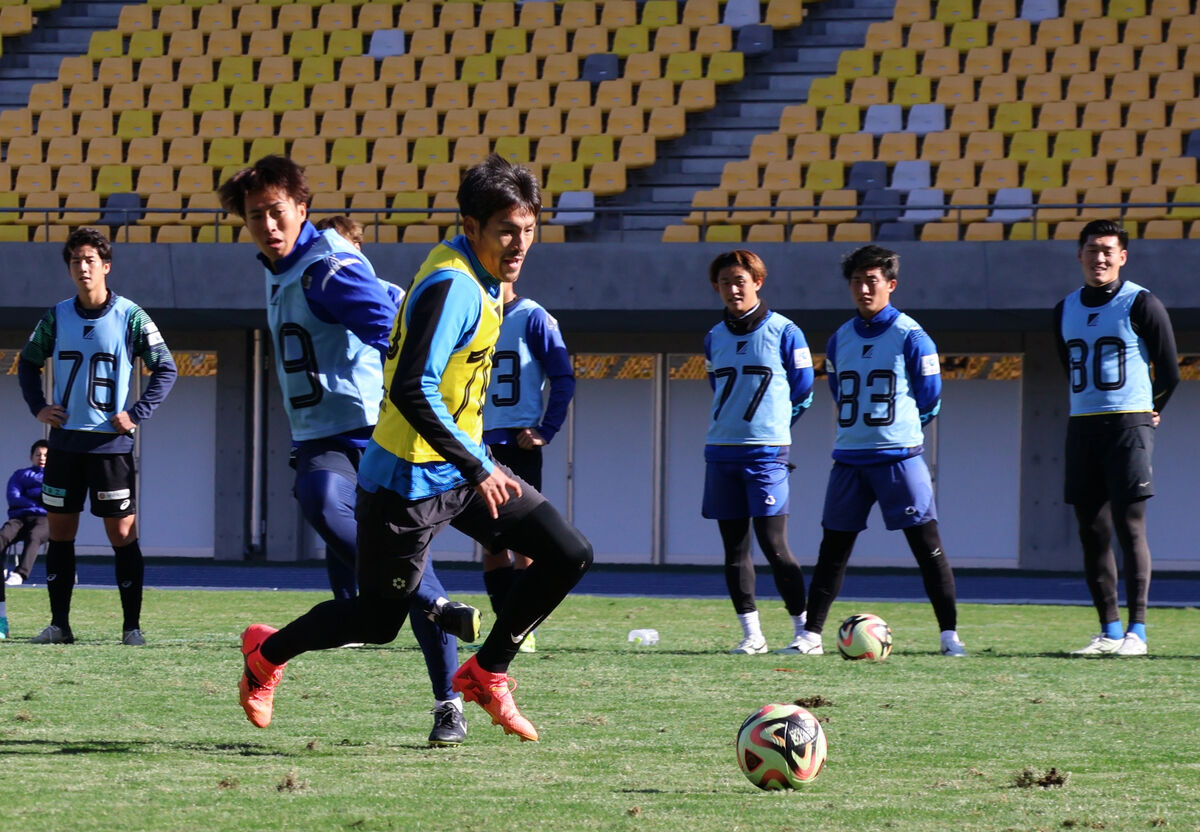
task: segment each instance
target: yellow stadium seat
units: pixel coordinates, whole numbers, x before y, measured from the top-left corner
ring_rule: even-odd
[[[1073,160],[1069,165],[1068,172],[1067,185],[1086,192],[1096,188],[1106,187],[1108,183],[1108,161],[1094,157],[1087,157]]]
[[[786,160],[790,157],[789,150],[789,138],[785,133],[776,132],[756,135],[752,141],[749,155],[749,159],[760,164],[765,164],[773,161]]]
[[[692,51],[692,31],[690,27],[678,25],[660,27],[653,35],[653,51],[658,54],[663,55]]]
[[[1072,46],[1076,43],[1074,22],[1065,18],[1053,18],[1039,21],[1034,43],[1049,50],[1056,50],[1062,47]]]
[[[626,177],[626,170],[623,163],[616,161],[602,161],[596,163],[592,166],[588,175],[588,190],[601,197],[617,195],[625,191],[627,186]]]
[[[1032,130],[1033,124],[1033,108],[1029,101],[1012,101],[998,104],[993,117],[993,130],[1008,135],[1022,131]]]
[[[1110,77],[1121,74],[1134,71],[1136,62],[1133,46],[1129,43],[1119,43],[1101,47],[1097,52],[1095,59],[1095,69]]]
[[[815,161],[808,165],[805,175],[804,187],[816,194],[821,194],[830,190],[837,190],[844,187],[845,179],[845,168],[842,162],[830,160],[828,161]]]
[[[194,27],[199,31],[207,34],[217,31],[234,29],[233,10],[230,4],[213,4],[200,7]]]
[[[808,96],[808,101],[812,106],[821,107],[846,103],[846,85],[842,78],[837,76],[819,77],[811,81]]]
[[[116,164],[114,165],[103,165],[97,171],[95,181],[95,192],[101,196],[107,196],[113,193],[125,193],[133,191],[133,173],[131,165]],[[86,178],[90,182],[90,172]],[[81,166],[86,167],[90,170],[90,166]]]
[[[502,28],[493,33],[490,53],[504,58],[505,57],[528,53],[528,34],[525,28]]]
[[[769,0],[763,15],[763,22],[775,29],[786,29],[795,27],[803,23],[804,11],[801,0]]]
[[[792,159],[802,162],[812,162],[833,158],[833,138],[827,133],[798,133],[792,145]]]
[[[1016,160],[1008,159],[990,159],[980,164],[978,186],[993,191],[1006,188],[1021,187],[1020,167]]]
[[[663,77],[674,82],[679,82],[704,77],[702,58],[698,53],[683,53],[668,56]]]
[[[403,55],[390,55],[386,57],[379,63],[377,80],[389,83],[404,83],[418,80],[417,62],[415,56],[408,54]]]
[[[1002,74],[1004,70],[1004,52],[1000,47],[983,45],[972,48],[966,52],[963,72],[967,75],[979,77]]]
[[[830,189],[817,194],[819,209],[814,218],[814,222],[828,224],[837,224],[851,220],[856,216],[858,200],[857,192],[850,189]]]
[[[1008,240],[1045,240],[1050,239],[1050,225],[1045,222],[1026,222],[1014,222],[1009,231]]]
[[[1098,157],[1111,160],[1137,156],[1138,152],[1137,134],[1135,130],[1121,129],[1105,130],[1100,134],[1096,153]]]
[[[269,155],[287,156],[286,142],[283,138],[271,136],[261,136],[252,140],[247,156],[247,161],[251,164]]]
[[[124,56],[124,43],[121,31],[111,30],[113,31],[99,31],[91,33],[87,55],[94,61],[98,61],[106,57]]]
[[[683,107],[679,106],[672,107],[657,107],[650,110],[647,128],[648,133],[659,139],[671,139],[678,138],[684,135],[686,131],[686,113]]]
[[[154,29],[153,10],[149,5],[130,5],[121,7],[119,14],[116,30],[123,34],[130,34],[136,31]]]
[[[536,107],[530,109],[526,115],[524,134],[534,138],[539,138],[545,136],[560,135],[562,131],[563,115],[561,109],[554,107]]]
[[[577,55],[566,53],[562,54],[553,54],[546,56],[543,62],[541,73],[542,78],[552,83],[559,83],[573,81],[579,78],[579,59]]]
[[[673,224],[666,226],[663,232],[662,242],[667,243],[696,243],[700,242],[699,228],[695,226]]]
[[[566,120],[563,129],[563,134],[570,137],[577,138],[587,135],[598,134],[603,131],[603,111],[598,107],[576,107],[566,111]]]
[[[126,57],[113,57],[100,60],[95,79],[106,86],[136,81],[136,75],[133,59]],[[64,66],[69,66],[69,59],[64,59],[63,65],[60,64],[59,81],[74,83],[90,81],[92,69],[91,60],[81,55],[78,77],[64,78]]]
[[[985,21],[969,20],[961,20],[952,24],[947,45],[960,50],[965,51],[978,46],[985,46],[989,44],[988,25]]]
[[[712,109],[716,103],[715,82],[711,79],[706,78],[702,79],[694,79],[682,82],[679,86],[678,104],[689,112]]]
[[[1035,105],[1050,102],[1061,102],[1063,98],[1063,82],[1062,77],[1055,73],[1045,73],[1043,74],[1029,75],[1025,80],[1024,86],[1021,92],[1021,100]]]
[[[1158,128],[1147,131],[1144,138],[1141,152],[1143,156],[1154,160],[1179,157],[1183,155],[1182,138],[1182,131],[1177,128]]]
[[[974,223],[986,219],[988,212],[987,206],[989,202],[987,189],[980,187],[969,187],[957,189],[951,194],[948,203],[954,210],[949,211],[947,217],[959,223]]]
[[[1084,107],[1080,125],[1085,130],[1100,131],[1119,128],[1122,124],[1121,108],[1119,103],[1111,101],[1101,100],[1087,103]]]
[[[97,72],[96,65],[92,58],[85,55],[64,57],[59,65],[57,81],[60,85],[59,90],[61,99],[62,86],[82,82],[89,82],[93,80],[99,80],[103,83],[109,84],[114,83],[112,79],[106,77],[104,72]],[[102,59],[99,63],[101,67],[112,67],[119,66],[132,68],[132,61],[124,57],[117,56]],[[46,82],[41,82],[33,85],[35,88]]]
[[[349,109],[360,112],[385,110],[389,107],[388,99],[389,85],[382,82],[363,82],[355,85],[351,93],[349,104]],[[412,82],[413,89],[419,90],[419,98],[420,106],[424,107],[426,99],[424,85],[419,82]],[[339,108],[345,104],[345,90],[339,85],[341,96],[341,104],[334,108]],[[314,100],[312,109],[329,109],[326,107],[319,107]],[[316,98],[315,88],[313,98]]]
[[[266,90],[265,85],[255,82],[241,82],[233,85],[229,91],[229,97],[228,108],[236,114],[252,110],[259,110],[266,109]],[[276,85],[275,89],[283,88],[285,92],[285,97],[280,99],[281,108],[287,98],[293,105],[285,109],[302,109],[294,105],[298,99],[303,104],[303,85],[297,83]],[[289,99],[286,95],[288,90],[291,94]],[[273,93],[273,105],[271,109],[275,110]]]
[[[373,163],[357,163],[346,166],[341,175],[340,188],[343,192],[348,192],[352,194],[357,194],[367,192],[377,192],[379,188],[379,168]]]
[[[1189,15],[1191,12],[1191,7],[1187,0],[1151,0],[1150,13],[1153,16],[1166,19]]]
[[[1053,131],[1072,130],[1077,129],[1079,122],[1077,105],[1072,102],[1054,101],[1049,101],[1041,104],[1038,110],[1036,125],[1037,129]]]
[[[586,81],[577,80],[561,82],[555,85],[554,92],[553,105],[566,110],[573,107],[592,107],[592,84]],[[598,86],[596,105],[606,112],[616,106],[625,106],[632,103],[632,86],[626,79],[616,79],[612,81],[604,81]]]
[[[605,127],[606,134],[617,138],[621,138],[644,134],[646,127],[646,119],[645,112],[641,106],[635,105],[615,108],[609,112]]]
[[[1150,73],[1138,71],[1117,73],[1108,94],[1109,99],[1123,103],[1146,100],[1150,99]]]
[[[874,135],[867,133],[847,133],[838,137],[833,157],[837,161],[850,163],[860,161],[874,160]]]
[[[1095,49],[1120,42],[1118,25],[1116,20],[1111,18],[1090,18],[1082,21],[1077,38],[1079,44]]]
[[[67,110],[45,110],[39,116],[35,135],[47,139],[57,136],[65,136],[78,135],[71,112]]]
[[[325,165],[328,161],[326,140],[318,136],[308,136],[294,139],[290,145],[289,155],[294,161],[307,169],[313,166]]]
[[[963,159],[975,162],[1004,158],[1004,134],[997,131],[974,131],[967,134],[965,145],[962,154]]]
[[[876,51],[869,49],[847,49],[840,54],[837,65],[837,77],[847,81],[851,81],[857,78],[875,75]]]
[[[26,165],[40,165],[46,162],[44,145],[41,138],[29,136],[22,136],[10,139],[7,145],[5,161],[7,165],[13,166]],[[55,137],[51,143],[60,139],[79,140],[75,137],[71,136]]]
[[[1183,185],[1193,185],[1197,183],[1197,161],[1195,157],[1179,157],[1171,159],[1165,159],[1160,163],[1157,175],[1158,183],[1173,189]]]
[[[409,0],[399,5],[399,15],[395,27],[410,32],[426,29],[432,29],[435,25],[434,3],[423,0]]]
[[[464,58],[461,68],[460,76],[461,80],[472,86],[483,83],[494,83],[497,78],[497,67],[496,56],[491,54],[472,55]]]
[[[457,191],[461,180],[461,170],[459,166],[451,162],[430,164],[425,170],[422,179],[422,188],[427,191],[433,193],[444,191],[452,192]]]
[[[932,98],[931,79],[926,76],[913,76],[901,78],[896,81],[891,94],[891,101],[906,107],[918,104],[926,104],[931,102]]]
[[[1181,203],[1200,203],[1200,186],[1194,185],[1185,185],[1176,188],[1171,203],[1179,203],[1172,205],[1168,212],[1168,217],[1175,220],[1190,221],[1200,219],[1200,207],[1187,207]]]
[[[575,159],[588,166],[601,162],[610,162],[616,159],[614,138],[610,135],[593,135],[581,137],[576,150]]]
[[[629,135],[622,137],[619,144],[617,158],[625,164],[627,169],[642,168],[652,166],[656,160],[656,140],[652,135],[644,134]]]
[[[735,51],[729,52],[718,52],[709,56],[705,70],[705,77],[719,84],[736,83],[743,79],[745,70],[743,53]]]
[[[296,32],[312,30],[314,28],[312,7],[301,4],[289,3],[279,7],[273,28],[286,34],[291,34]]]
[[[959,238],[959,225],[955,222],[929,222],[922,225],[920,236],[921,242],[957,242]]]
[[[729,203],[729,192],[723,189],[703,189],[696,191],[693,195],[691,203],[693,208],[710,209],[718,209],[712,210],[692,211],[683,221],[690,225],[702,225],[728,222],[730,215],[728,211]]]
[[[409,109],[403,115],[401,124],[400,135],[410,138],[414,138],[438,135],[439,129],[437,112],[431,108]]]
[[[721,25],[710,25],[702,27],[696,31],[694,49],[704,55],[712,55],[718,53],[728,53],[734,48],[732,30],[729,26]]]
[[[1107,100],[1107,95],[1105,79],[1102,73],[1096,72],[1083,72],[1069,77],[1065,100],[1080,103],[1101,102]]]
[[[1165,71],[1158,76],[1155,84],[1154,99],[1163,102],[1172,102],[1195,99],[1195,73],[1190,70]]]
[[[488,137],[480,135],[464,136],[455,140],[453,147],[453,152],[451,161],[461,166],[465,169],[483,161],[491,152],[491,141]],[[378,158],[378,141],[373,152]]]
[[[917,145],[917,137],[911,133],[887,133],[880,137],[879,146],[876,151],[876,158],[891,163],[898,161],[913,160],[918,158]]]
[[[900,47],[904,45],[904,28],[900,21],[895,20],[873,22],[869,24],[864,43],[866,49],[875,52],[890,48]]]
[[[760,223],[746,227],[746,243],[783,243],[785,239],[785,229],[783,225]]]
[[[112,110],[108,109],[90,110],[81,113],[75,130],[76,135],[85,138],[90,138],[98,136],[114,136],[113,123],[114,119]]]
[[[976,164],[973,160],[960,159],[944,160],[937,166],[934,187],[947,191],[975,188],[977,180]]]
[[[1113,167],[1110,184],[1125,190],[1154,184],[1153,166],[1150,158],[1140,157],[1119,159]]]
[[[932,78],[939,78],[959,74],[961,67],[961,53],[948,47],[935,47],[920,53],[921,64],[920,71],[922,75]]]
[[[597,26],[597,8],[595,4],[586,0],[567,0],[561,6],[561,17],[559,23],[572,32],[584,28]]]
[[[1045,159],[1050,157],[1049,150],[1049,134],[1043,131],[1024,130],[1012,134],[1007,156],[1022,162],[1030,161],[1034,159]]]
[[[35,113],[40,113],[47,110],[61,110],[64,105],[64,87],[62,83],[56,82],[39,82],[32,85],[29,97],[29,110]]]
[[[889,100],[889,84],[886,78],[879,76],[857,78],[852,84],[848,103],[864,108],[876,104],[886,104]]]
[[[1063,172],[1061,159],[1037,158],[1029,161],[1025,166],[1023,174],[1021,187],[1028,188],[1036,195],[1046,188],[1062,187],[1063,183]]]
[[[1140,51],[1137,68],[1156,75],[1165,72],[1174,71],[1180,68],[1178,47],[1172,44],[1159,43],[1145,46]]]
[[[292,33],[289,39],[286,54],[293,59],[302,59],[310,56],[326,54],[326,33],[315,30],[301,30]],[[414,54],[426,54],[413,49]],[[418,35],[423,33],[414,33],[414,41]],[[262,33],[255,33],[252,38]]]
[[[816,108],[810,104],[799,104],[797,105],[787,105],[782,112],[780,119],[780,131],[792,136],[802,133],[809,133],[816,132],[818,124],[818,117]]]
[[[220,51],[215,49],[206,53],[205,37],[203,33],[193,30],[176,32],[171,35],[168,45],[167,56],[178,60],[187,57],[195,57],[207,54],[214,57],[222,56]],[[223,33],[215,33],[208,39],[211,41],[215,40],[220,43],[219,37]],[[238,40],[240,48],[240,35]]]
[[[276,113],[280,113],[291,110],[303,110],[306,106],[305,86],[299,82],[286,82],[272,85],[269,99],[266,108]],[[249,85],[235,85],[231,93],[230,108],[235,112],[242,112],[263,109],[256,94],[252,94]],[[240,103],[234,97],[240,88],[244,89],[245,103]]]
[[[87,144],[86,159],[82,155],[82,149],[78,139],[52,139],[46,150],[46,161],[53,165],[56,158],[64,159],[62,163],[81,161],[95,168],[107,164],[120,164],[125,162],[123,142],[120,138],[113,136],[92,138]],[[54,146],[58,141],[66,141],[65,146]]]
[[[803,180],[802,164],[797,160],[778,160],[766,163],[763,167],[761,187],[771,192],[781,192],[802,188]]]
[[[1017,80],[1015,76],[1005,74],[985,76],[981,79],[977,93],[977,100],[989,104],[998,104],[1006,102],[1014,102],[1018,101]]]
[[[340,169],[349,165],[367,162],[369,158],[366,139],[361,137],[354,137],[343,136],[334,139],[330,147],[329,163]]]
[[[246,56],[230,56],[221,59],[217,79],[228,85],[237,83],[257,81],[266,84],[290,83],[296,81],[296,62],[288,56],[272,56],[261,59],[256,73],[254,69],[254,60]],[[305,86],[311,86],[318,82],[315,78],[302,81]],[[306,58],[306,62],[314,59]],[[321,80],[332,80],[328,78]]]
[[[799,223],[792,226],[789,236],[789,242],[795,243],[816,242],[826,242],[828,238],[828,226],[811,223]],[[845,215],[832,211],[835,217],[834,222]]]
[[[442,128],[442,135],[455,139],[480,135],[480,112],[473,108],[465,107],[448,111],[445,116]]]
[[[1157,220],[1146,223],[1141,235],[1143,239],[1182,239],[1184,235],[1184,220],[1178,219],[1169,219],[1167,220]]]
[[[972,75],[954,75],[938,79],[934,101],[954,108],[975,102],[976,97],[975,90],[976,82]]]
[[[1054,146],[1051,157],[1069,162],[1074,159],[1087,157],[1093,155],[1093,133],[1089,130],[1060,130],[1054,136]]]
[[[532,109],[549,107],[553,104],[551,88],[548,82],[541,80],[519,82],[515,87],[513,95],[513,106],[520,111],[527,111]]]
[[[435,85],[432,102],[432,108],[441,115],[452,109],[457,109],[470,106],[470,92],[469,87],[464,81],[445,81]]]
[[[195,14],[193,9],[184,5],[168,5],[159,9],[157,21],[154,28],[162,32],[168,32],[193,29],[195,24]]]
[[[958,131],[940,131],[928,134],[924,138],[921,145],[920,159],[936,162],[961,158],[962,136]]]
[[[519,136],[521,132],[520,119],[520,111],[515,108],[509,107],[507,108],[495,108],[487,111],[484,118],[483,134],[494,138]]]
[[[61,217],[61,221],[68,226],[76,226],[93,223],[99,221],[100,195],[94,192],[74,192],[66,194],[63,205],[65,210]]]
[[[822,119],[821,132],[836,136],[847,133],[858,132],[861,128],[861,121],[860,108],[852,104],[834,104],[825,108]]]
[[[1200,129],[1200,101],[1195,100],[1177,102],[1172,108],[1171,119],[1171,125],[1189,132],[1196,129]]]
[[[211,167],[222,167],[228,165],[237,165],[242,166],[246,165],[245,142],[239,137],[222,137],[212,139],[209,143],[206,161]]]
[[[130,38],[126,54],[135,60],[139,60],[151,57],[159,57],[165,55],[163,36],[162,32],[154,30],[146,30],[133,33]]]
[[[439,135],[419,137],[415,139],[411,147],[410,160],[422,170],[432,164],[445,163],[451,161],[450,146],[447,137]]]
[[[801,206],[815,206],[815,197],[812,191],[800,188],[792,188],[778,192],[773,203],[776,209],[772,216],[772,222],[791,223],[812,221],[815,216],[813,211],[802,210]]]
[[[530,141],[527,136],[502,136],[495,140],[492,150],[501,157],[517,163],[525,164],[531,162],[530,147]]]
[[[1034,217],[1041,222],[1053,223],[1076,220],[1079,214],[1078,207],[1078,193],[1076,189],[1069,187],[1059,186],[1044,188],[1037,197],[1038,208]],[[1058,205],[1065,206],[1056,208],[1040,207],[1045,206]]]
[[[1041,75],[1047,72],[1047,56],[1045,47],[1034,45],[1028,45],[1015,48],[1010,52],[1007,71],[1015,75],[1019,78],[1025,78],[1036,75]]]
[[[202,113],[195,131],[195,135],[201,138],[208,139],[231,136],[235,135],[235,127],[234,114],[228,110],[212,110]]]

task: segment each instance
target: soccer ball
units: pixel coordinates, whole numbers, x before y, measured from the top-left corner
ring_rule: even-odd
[[[768,704],[749,716],[741,726],[737,739],[737,750],[739,766],[750,782],[764,790],[794,789],[812,780],[821,772],[826,761],[827,745],[825,733],[816,718],[808,711],[800,706],[787,704]]]
[[[845,619],[839,628],[837,636],[838,649],[844,659],[871,659],[882,662],[890,654],[893,646],[891,629],[884,620],[872,614],[856,614]]]

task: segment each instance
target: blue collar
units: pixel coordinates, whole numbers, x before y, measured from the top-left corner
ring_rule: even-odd
[[[856,333],[862,337],[868,338],[875,337],[883,333],[898,317],[901,312],[889,303],[869,321],[865,320],[859,313],[853,320]]]
[[[284,274],[292,267],[317,240],[322,235],[311,222],[305,220],[295,245],[290,253],[272,265],[268,258],[260,252],[257,257],[267,270],[274,275]]]

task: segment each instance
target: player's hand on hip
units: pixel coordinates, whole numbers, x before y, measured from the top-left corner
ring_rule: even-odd
[[[116,428],[119,433],[130,435],[134,433],[136,425],[130,417],[127,411],[122,411],[115,414],[109,421]]]
[[[536,447],[544,446],[548,443],[535,428],[526,428],[517,433],[517,443],[519,447],[525,450],[531,450]]]
[[[485,480],[474,486],[475,491],[483,497],[488,505],[492,519],[498,519],[498,509],[511,498],[523,496],[520,483],[507,475],[499,468],[495,468]]]
[[[1157,411],[1152,411],[1152,427],[1157,428],[1159,425],[1161,420],[1160,415]]]
[[[67,413],[61,405],[54,404],[48,405],[40,410],[36,417],[38,421],[55,427],[61,427],[65,422],[67,417]]]

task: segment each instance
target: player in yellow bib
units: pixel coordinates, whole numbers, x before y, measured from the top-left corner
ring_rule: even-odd
[[[279,631],[258,623],[243,632],[244,673],[240,685],[241,703],[255,725],[271,721],[274,691],[287,661],[304,652],[355,642],[388,643],[395,638],[408,612],[408,598],[422,579],[431,539],[449,523],[493,551],[508,548],[530,555],[534,563],[506,601],[482,647],[454,674],[453,688],[482,706],[504,730],[530,742],[539,739],[535,727],[515,708],[507,669],[525,637],[557,607],[592,563],[592,546],[536,490],[489,456],[482,442],[482,412],[502,310],[502,284],[516,281],[534,237],[541,200],[537,179],[527,170],[494,155],[467,171],[457,196],[465,234],[437,245],[414,277],[393,326],[384,368],[385,393],[375,431],[359,466],[357,508],[359,597],[323,602]]]

